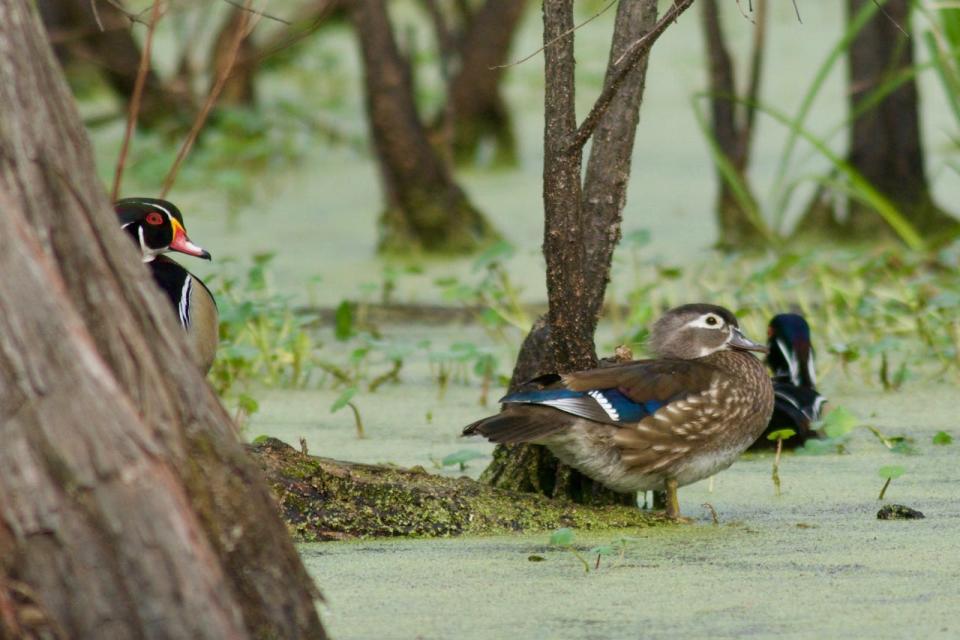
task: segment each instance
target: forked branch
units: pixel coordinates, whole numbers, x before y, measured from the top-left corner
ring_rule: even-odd
[[[692,5],[694,0],[674,0],[673,4],[650,31],[631,45],[615,63],[618,68],[613,81],[606,86],[597,99],[589,113],[577,130],[571,145],[574,148],[582,148],[593,134],[597,126],[622,86],[624,81],[635,65],[647,55],[653,45],[671,24],[685,11]]]

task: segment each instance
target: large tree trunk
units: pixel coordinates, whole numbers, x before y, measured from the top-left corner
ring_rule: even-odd
[[[917,85],[912,77],[856,118],[851,129],[848,158],[853,167],[893,203],[918,232],[928,237],[945,236],[958,222],[938,207],[931,196],[925,173],[919,118]],[[914,64],[913,40],[900,30],[911,31],[911,0],[889,0],[866,24],[853,40],[848,55],[849,106],[851,113],[856,113],[865,99],[888,79],[909,70]],[[846,217],[841,217],[831,204],[818,197],[797,228],[799,234],[829,234],[847,239],[875,240],[879,231],[893,237],[893,232],[870,206],[850,198]],[[848,20],[874,0],[847,0]]]
[[[380,0],[355,0],[350,7],[350,13],[360,42],[364,66],[367,109],[371,134],[379,162],[387,202],[381,221],[381,250],[392,252],[407,252],[418,249],[434,252],[463,252],[473,250],[496,237],[495,232],[454,181],[447,166],[431,146],[416,107],[409,65],[398,49],[384,2]]]
[[[58,56],[65,63],[72,61],[92,63],[101,71],[105,80],[126,104],[132,96],[141,56],[140,48],[131,31],[132,24],[124,12],[109,2],[98,0],[42,0],[37,3],[51,39],[55,43]],[[138,122],[147,127],[164,122],[189,120],[193,112],[190,95],[174,93],[166,87],[151,68],[145,79]]]
[[[526,0],[488,0],[470,18],[463,36],[457,44],[458,67],[449,82],[448,97],[452,131],[452,147],[455,159],[461,162],[475,161],[480,145],[490,140],[495,146],[494,162],[500,164],[512,164],[516,162],[516,142],[509,110],[501,94],[500,85],[505,70],[501,67],[506,61],[515,32],[527,5]]]
[[[733,61],[728,49],[716,0],[702,0],[702,22],[708,60],[711,118],[711,130],[718,153],[724,156],[742,184],[747,185],[746,172],[748,167],[754,108],[752,104],[739,103]],[[756,210],[755,197],[750,193],[743,194],[750,204],[739,201],[723,172],[717,169],[718,190],[715,208],[718,225],[718,246],[729,249],[761,244],[764,236],[751,220],[745,206],[751,206]],[[754,54],[752,60],[751,84],[746,100],[755,99],[762,57],[763,37],[765,30],[766,0],[756,0]]]
[[[29,0],[7,0],[0,5],[0,212],[0,477],[0,588],[24,583],[56,625],[70,638],[324,638],[313,601],[319,596],[290,541],[261,473],[244,453],[229,418],[199,371],[191,365],[187,343],[134,248],[118,229],[70,95]]]
[[[522,346],[511,384],[515,387],[538,374],[587,368],[597,365],[593,338],[609,278],[613,252],[618,241],[637,123],[643,94],[647,57],[643,56],[626,77],[595,130],[584,184],[581,188],[582,146],[571,144],[577,132],[574,107],[574,75],[573,36],[559,37],[574,26],[571,0],[545,0],[544,5],[544,43],[554,43],[544,49],[546,78],[544,190],[545,223],[544,252],[547,264],[548,316],[538,321]],[[633,503],[636,497],[612,492],[560,463],[543,447],[536,445],[498,445],[492,464],[484,471],[484,478],[499,487],[538,492],[588,503]],[[616,60],[656,23],[656,0],[622,0],[619,5],[605,85],[609,89],[617,77]]]

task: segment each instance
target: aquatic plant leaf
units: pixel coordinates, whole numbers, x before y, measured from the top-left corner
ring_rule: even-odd
[[[355,303],[344,299],[338,306],[335,312],[335,329],[334,333],[337,340],[344,341],[348,339],[354,335],[354,319]]]
[[[953,441],[953,437],[948,432],[942,431],[938,431],[933,437],[931,442],[935,445],[950,445]]]
[[[782,440],[786,440],[796,435],[796,431],[789,428],[785,428],[774,431],[767,435],[767,439],[771,441]]]
[[[574,530],[568,527],[565,527],[557,529],[551,534],[549,544],[557,546],[571,546],[574,540]]]
[[[829,413],[824,419],[821,427],[825,434],[830,438],[839,438],[844,436],[856,428],[860,425],[860,420],[854,414],[844,407],[838,406]]]
[[[331,406],[330,411],[331,413],[335,413],[347,406],[359,389],[355,386],[351,386],[343,391]]]
[[[478,451],[467,449],[462,449],[448,455],[441,459],[441,465],[444,466],[463,465],[467,462],[473,460],[486,457],[486,455]]]
[[[881,478],[894,479],[903,475],[906,471],[904,467],[897,465],[887,465],[879,468],[878,473]]]

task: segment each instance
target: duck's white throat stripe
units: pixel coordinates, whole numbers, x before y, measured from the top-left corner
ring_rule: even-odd
[[[185,279],[181,292],[178,308],[179,319],[181,324],[185,329],[189,328],[190,323],[189,304],[192,286],[192,277],[188,275]]]
[[[592,397],[596,401],[609,417],[612,420],[619,421],[620,417],[618,411],[613,406],[607,398],[603,395],[601,391],[596,390],[588,391],[588,395]]]

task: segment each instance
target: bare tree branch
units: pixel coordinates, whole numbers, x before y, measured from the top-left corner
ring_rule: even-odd
[[[594,14],[582,22],[571,27],[567,30],[559,34],[539,48],[526,56],[513,62],[492,67],[490,70],[507,68],[521,64],[527,61],[569,35],[599,17],[613,6],[617,0],[612,0]]]
[[[254,12],[254,16],[247,15],[245,20],[241,22],[236,30],[229,54],[224,65],[220,70],[203,106],[196,118],[194,123],[163,183],[160,196],[164,198],[172,187],[184,160],[190,151],[218,97],[224,86],[238,56],[240,47],[243,41],[251,32],[261,17]],[[245,0],[244,8],[248,8],[253,0]]]
[[[651,31],[631,45],[615,63],[618,69],[612,82],[606,86],[597,99],[587,117],[577,130],[573,139],[571,145],[577,148],[582,148],[593,134],[600,120],[610,105],[630,71],[650,50],[653,45],[665,31],[670,24],[676,21],[678,17],[692,5],[693,0],[674,0],[674,4],[670,8],[657,23]]]
[[[151,16],[136,78],[133,92],[130,101],[125,132],[116,164],[113,186],[111,192],[111,202],[118,199],[130,143],[135,129],[141,103],[143,91],[150,66],[153,37],[157,25],[162,15],[162,2],[158,0],[153,5]]]
[[[235,0],[222,0],[226,3],[234,7],[253,14],[262,18],[265,18],[287,25],[293,24],[287,20],[274,15],[269,14],[261,10],[253,9],[246,5]]]

